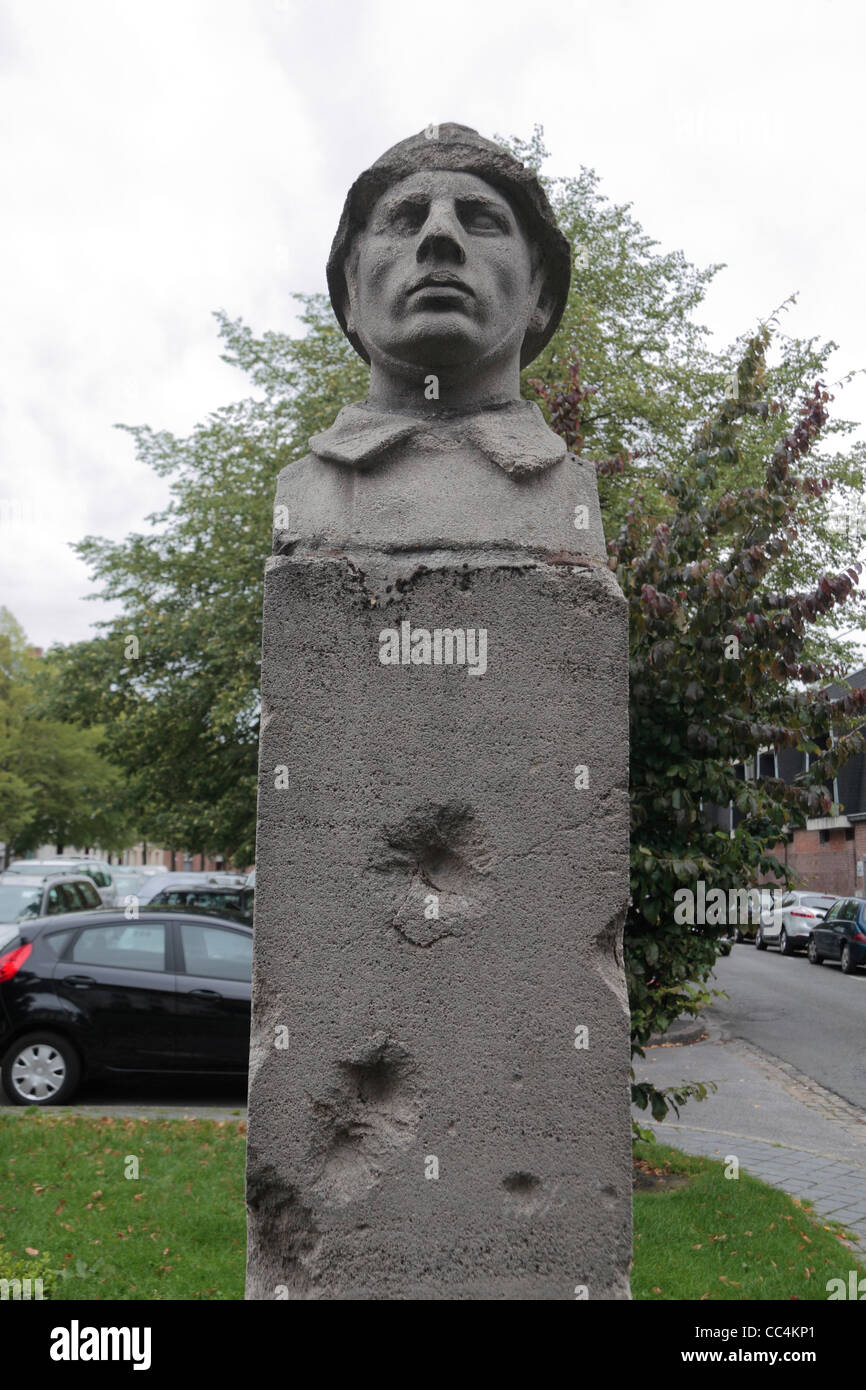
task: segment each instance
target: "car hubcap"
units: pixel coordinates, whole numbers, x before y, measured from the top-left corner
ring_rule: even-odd
[[[17,1095],[29,1100],[43,1100],[54,1096],[60,1089],[66,1077],[66,1064],[60,1052],[52,1045],[35,1043],[29,1045],[16,1056],[11,1068],[11,1080]]]

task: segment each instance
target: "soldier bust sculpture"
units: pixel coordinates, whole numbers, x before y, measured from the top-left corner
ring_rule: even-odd
[[[570,249],[536,175],[501,147],[464,126],[447,122],[397,144],[356,180],[348,194],[327,267],[333,309],[347,338],[372,369],[368,400],[342,409],[332,427],[310,439],[310,455],[282,471],[277,490],[274,549],[277,554],[353,548],[353,542],[383,552],[465,546],[474,556],[490,547],[520,548],[605,561],[594,470],[567,454],[564,442],[547,427],[538,405],[520,398],[520,370],[537,356],[558,327],[570,285]],[[577,508],[583,513],[579,532],[574,528]]]

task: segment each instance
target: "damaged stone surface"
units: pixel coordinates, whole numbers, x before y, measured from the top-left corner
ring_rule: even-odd
[[[307,1214],[306,1245],[290,1224],[286,1272],[280,1276],[280,1235],[266,1202],[250,1208],[249,1297],[572,1299],[579,1284],[594,1298],[626,1298],[630,1248],[629,1030],[620,945],[628,878],[624,604],[610,572],[487,566],[464,588],[461,569],[425,569],[385,608],[366,598],[348,561],[281,558],[267,572],[256,926],[254,1071],[250,1099],[251,1170],[279,1171]],[[403,613],[430,623],[488,627],[489,668],[479,681],[460,668],[382,667],[377,660],[377,633]],[[589,768],[589,790],[574,789],[576,764]],[[291,766],[290,787],[274,786],[278,766]],[[288,1028],[288,1049],[273,1045],[280,1024]],[[424,917],[430,894],[438,897],[439,917]],[[588,1046],[575,1048],[576,1026],[588,1028]],[[438,1159],[438,1179],[424,1177],[429,1156]]]

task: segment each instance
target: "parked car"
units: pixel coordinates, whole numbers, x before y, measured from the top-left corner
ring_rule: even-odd
[[[0,1073],[7,1097],[16,1105],[66,1104],[85,1076],[132,1074],[245,1076],[248,1068],[252,929],[243,923],[163,908],[141,912],[137,919],[129,922],[119,909],[41,919],[21,924],[16,935],[0,947]]]
[[[135,897],[140,902],[143,888],[147,878],[137,869],[126,869],[121,867],[114,869],[113,874],[115,894],[115,905],[121,906],[125,904],[127,897]]]
[[[759,927],[762,921],[772,920],[773,910],[772,890],[762,889],[757,890],[760,895],[760,906],[754,895],[756,890],[754,885],[749,891],[748,902],[746,910],[746,920],[734,922],[728,934],[738,943],[746,941],[756,942]]]
[[[254,889],[245,886],[235,887],[214,883],[190,881],[185,879],[160,888],[152,895],[148,895],[147,906],[152,908],[164,905],[188,909],[195,909],[219,915],[225,914],[252,925]]]
[[[28,874],[6,872],[0,875],[0,923],[18,923],[27,920],[71,912],[92,911],[102,906],[100,896],[90,878],[82,874],[59,871],[45,871]]]
[[[808,956],[812,964],[821,965],[824,960],[836,960],[840,962],[843,973],[850,974],[866,962],[866,900],[859,898],[840,898],[832,905],[822,922],[814,924],[808,944]]]
[[[151,901],[153,896],[164,888],[182,885],[200,885],[204,884],[221,886],[242,887],[246,885],[246,875],[215,871],[169,871],[161,870],[158,874],[148,877],[141,890],[141,901]]]
[[[816,923],[823,921],[828,911],[838,900],[835,895],[821,894],[811,891],[791,891],[782,898],[780,920],[765,922],[763,918],[756,937],[756,949],[763,950],[769,945],[778,945],[781,954],[790,955],[798,950],[807,948],[812,931]]]
[[[21,873],[37,873],[49,871],[63,871],[87,874],[96,886],[101,900],[105,905],[113,906],[116,900],[116,893],[113,882],[112,867],[104,861],[86,857],[58,856],[40,860],[23,860],[13,861],[6,872]]]

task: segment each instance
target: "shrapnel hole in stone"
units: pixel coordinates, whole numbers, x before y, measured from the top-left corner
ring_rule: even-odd
[[[399,1087],[403,1068],[400,1063],[382,1054],[365,1063],[342,1063],[341,1065],[356,1092],[358,1099],[365,1104],[381,1104],[387,1102]]]
[[[540,1179],[535,1175],[522,1171],[516,1171],[506,1176],[503,1180],[503,1185],[508,1192],[521,1195],[527,1194],[540,1186]]]

